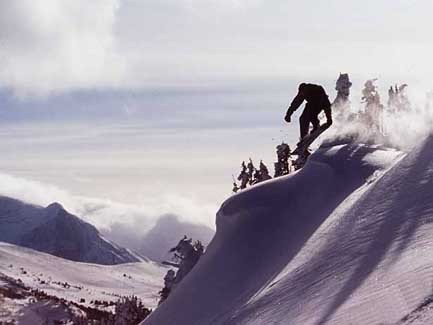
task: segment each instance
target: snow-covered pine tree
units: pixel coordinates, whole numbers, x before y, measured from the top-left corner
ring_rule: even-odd
[[[246,188],[248,184],[250,179],[249,175],[247,171],[247,165],[246,167],[244,160],[241,165],[241,171],[238,177],[238,179],[241,183],[240,185],[240,189],[244,189]]]
[[[249,162],[247,166],[247,171],[249,183],[249,185],[252,185],[253,183],[253,179],[255,168],[251,158],[249,158]]]
[[[175,288],[192,269],[196,264],[200,258],[204,253],[205,248],[201,241],[198,240],[193,243],[192,238],[189,238],[185,235],[179,242],[176,247],[174,247],[169,251],[174,254],[173,259],[175,259],[176,263],[168,262],[164,262],[164,264],[173,266],[179,268],[175,275],[173,270],[169,270],[164,278],[164,282],[165,286],[159,293],[161,297],[159,303],[160,304],[167,299],[169,295]]]
[[[359,116],[360,120],[372,131],[378,133],[383,133],[383,124],[382,122],[384,106],[381,103],[381,99],[377,88],[374,82],[378,79],[370,79],[372,80],[367,80],[362,91],[362,100],[365,106],[364,112],[361,112]]]
[[[276,149],[277,157],[277,162],[274,164],[275,168],[275,172],[274,177],[277,177],[289,174],[290,171],[289,166],[289,159],[291,155],[291,150],[289,145],[283,142],[281,144],[277,145]]]

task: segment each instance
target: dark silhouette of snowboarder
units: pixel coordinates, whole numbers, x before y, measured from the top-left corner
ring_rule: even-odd
[[[300,125],[300,138],[301,140],[309,134],[310,122],[313,126],[312,133],[320,127],[320,122],[318,116],[322,110],[325,112],[328,126],[332,124],[331,104],[327,94],[322,86],[313,84],[301,83],[299,86],[298,93],[291,103],[287,111],[285,118],[286,122],[291,123],[291,116],[299,107],[303,103],[304,99],[307,103],[302,114],[299,119]]]

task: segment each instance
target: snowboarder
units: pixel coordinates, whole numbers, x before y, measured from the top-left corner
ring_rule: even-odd
[[[287,111],[285,118],[286,122],[290,123],[292,114],[297,110],[304,100],[307,101],[303,112],[299,119],[300,125],[300,140],[304,139],[309,133],[310,124],[314,125],[311,134],[320,127],[320,122],[318,116],[322,109],[325,113],[327,120],[326,125],[329,127],[332,123],[331,103],[330,102],[327,94],[322,86],[313,84],[301,83],[299,86],[298,93],[291,103]]]

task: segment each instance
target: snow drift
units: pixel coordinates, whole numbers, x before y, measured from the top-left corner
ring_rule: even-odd
[[[384,147],[358,144],[329,144],[316,151],[302,170],[291,175],[260,184],[231,197],[222,206],[217,215],[217,232],[201,261],[171,295],[143,324],[155,324],[371,324],[397,322],[421,304],[432,292],[433,264],[433,137],[430,136],[408,154]]]
[[[58,203],[52,203],[46,208],[29,204],[4,196],[0,196],[0,241],[6,242],[30,248],[75,261],[103,264],[108,265],[139,261],[143,259],[124,248],[119,247],[103,238],[95,227],[73,215],[69,213]]]

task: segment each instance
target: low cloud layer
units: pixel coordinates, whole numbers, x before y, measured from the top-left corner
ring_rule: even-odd
[[[187,222],[193,224],[207,225],[209,227],[213,226],[211,221],[203,218],[204,213],[208,214],[210,207],[201,207],[198,203],[180,196],[174,197],[170,196],[171,204],[169,201],[151,206],[140,206],[115,202],[107,199],[93,198],[79,196],[75,196],[64,190],[57,187],[39,182],[32,181],[2,173],[0,173],[0,195],[7,196],[37,205],[46,206],[54,202],[58,202],[64,206],[68,211],[80,217],[96,226],[97,228],[109,231],[113,226],[121,224],[127,229],[135,229],[135,236],[141,236],[151,229],[157,222],[160,218],[169,214],[174,215],[181,222]]]
[[[194,240],[199,240],[207,247],[215,232],[212,229],[203,225],[199,225],[180,221],[179,218],[173,215],[165,215],[160,217],[154,227],[145,233],[137,231],[137,225],[132,225],[121,223],[116,223],[109,229],[102,229],[102,233],[108,238],[121,245],[129,248],[143,255],[156,261],[161,261],[165,259],[171,259],[171,255],[168,251],[177,244],[180,239],[186,236]]]
[[[201,240],[206,246],[213,236],[214,231],[210,226],[199,223],[193,217],[195,209],[198,213],[199,208],[193,206],[193,202],[180,201],[177,197],[177,207],[181,210],[167,209],[173,213],[151,214],[156,212],[154,207],[142,207],[114,202],[107,200],[75,196],[57,187],[0,173],[0,195],[7,196],[37,205],[47,206],[53,202],[59,202],[69,211],[97,227],[105,237],[124,247],[126,247],[154,260],[159,261],[169,257],[168,250],[173,246],[185,235],[192,237],[196,240]],[[181,215],[186,213],[186,217]]]

